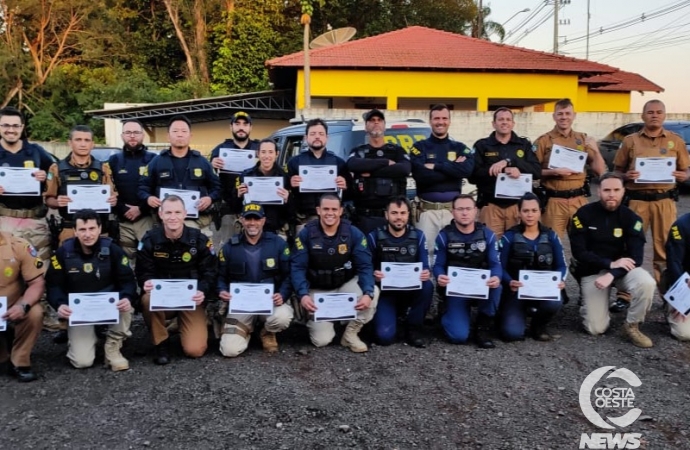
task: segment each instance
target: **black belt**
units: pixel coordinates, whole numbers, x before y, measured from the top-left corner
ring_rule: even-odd
[[[547,189],[545,190],[547,197],[554,198],[563,198],[567,199],[581,196],[585,196],[585,192],[584,188],[579,188],[577,189],[568,190],[560,191]]]
[[[658,192],[640,191],[628,190],[627,194],[630,200],[649,201],[655,201],[674,197],[674,189],[667,191],[659,193]]]

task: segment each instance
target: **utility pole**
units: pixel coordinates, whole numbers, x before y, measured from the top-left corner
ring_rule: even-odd
[[[587,25],[586,46],[586,58],[588,61],[589,57],[590,34],[590,22],[591,18],[590,9],[590,0],[587,0]]]
[[[559,21],[558,16],[558,12],[560,0],[554,0],[554,24],[553,47],[553,53],[558,55],[558,35],[559,37],[558,31]]]
[[[483,2],[482,0],[478,0],[478,4],[477,25],[477,36],[474,37],[481,39],[483,36]]]

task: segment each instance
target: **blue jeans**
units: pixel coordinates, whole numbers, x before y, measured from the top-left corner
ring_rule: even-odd
[[[562,307],[562,298],[558,301],[530,300],[517,300],[517,293],[510,291],[504,297],[500,309],[500,330],[504,340],[511,341],[524,339],[526,323],[526,318],[530,309],[536,309],[536,312],[531,313],[533,323],[544,324],[548,323]]]
[[[485,300],[478,300],[474,299],[450,296],[446,297],[445,304],[445,311],[442,317],[441,321],[443,328],[451,343],[458,344],[463,344],[467,342],[469,338],[470,332],[471,306],[477,306],[478,313],[493,318],[496,314],[500,300],[502,287],[500,286],[489,290],[489,298]]]
[[[422,326],[425,315],[430,305],[433,292],[433,286],[430,280],[422,283],[422,289],[413,291],[382,291],[380,295],[375,316],[373,320],[377,341],[382,345],[387,345],[391,344],[395,341],[397,334],[397,318],[400,311],[410,308],[407,314],[406,321],[408,325],[417,326]]]

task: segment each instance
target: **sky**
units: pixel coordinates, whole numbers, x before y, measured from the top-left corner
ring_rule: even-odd
[[[652,98],[658,98],[665,102],[668,113],[690,113],[690,5],[690,1],[670,0],[589,0],[590,19],[589,60],[601,63],[640,74],[666,90],[660,94],[649,92],[632,94],[631,112],[641,111],[643,103]],[[504,25],[507,33],[504,43],[537,50],[552,52],[554,31],[553,0],[483,0],[484,5],[492,9],[488,19]],[[576,58],[586,59],[587,13],[588,0],[562,0],[558,18],[567,23],[559,25],[559,53]],[[531,11],[518,13],[527,7]],[[491,36],[492,41],[498,41],[497,36]]]

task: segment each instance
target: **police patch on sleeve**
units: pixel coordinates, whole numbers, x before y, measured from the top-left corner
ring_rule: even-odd
[[[642,221],[640,221],[638,220],[633,227],[635,231],[641,231],[643,226]]]
[[[46,178],[47,181],[51,181],[53,178],[53,174],[52,172],[48,172]]]
[[[581,222],[577,216],[573,216],[572,220],[575,227],[579,229],[582,229],[583,227]]]
[[[224,262],[225,262],[225,258],[224,253],[222,247],[221,250],[219,252],[219,261]]]
[[[366,237],[363,237],[361,243],[362,246],[366,248],[367,246],[367,241]]]
[[[290,255],[290,251],[289,247],[286,247],[283,253],[285,256],[289,256]]]
[[[682,237],[680,233],[679,229],[677,225],[673,225],[671,229],[671,232],[674,240],[682,240]]]
[[[302,243],[300,238],[298,236],[295,240],[295,247],[299,250],[303,250],[304,248],[303,244]]]
[[[121,261],[121,265],[126,266],[130,265],[129,264],[129,260],[127,256],[123,256]]]
[[[33,245],[29,244],[28,243],[26,249],[30,256],[34,257],[37,257],[37,251]]]
[[[51,258],[51,262],[52,266],[55,270],[61,270],[62,268],[56,256],[54,254]]]
[[[206,245],[208,249],[212,255],[215,255],[215,251],[213,243],[211,240],[208,240]]]

